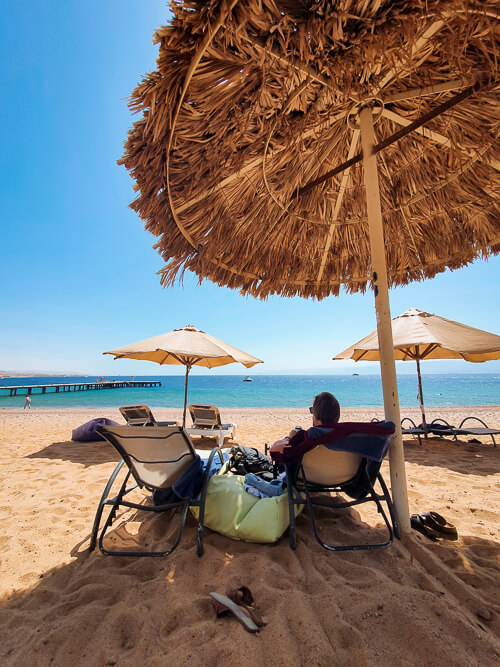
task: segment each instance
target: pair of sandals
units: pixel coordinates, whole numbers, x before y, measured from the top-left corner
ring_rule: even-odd
[[[450,523],[442,516],[436,512],[431,511],[424,513],[411,515],[410,519],[412,528],[427,537],[433,541],[441,539],[454,540],[458,540],[458,533],[456,527]]]
[[[253,595],[248,587],[243,586],[239,588],[228,588],[225,595],[214,592],[210,592],[210,594],[217,617],[225,614],[231,612],[247,631],[253,633],[259,632],[260,628],[267,624],[265,620],[254,606]]]

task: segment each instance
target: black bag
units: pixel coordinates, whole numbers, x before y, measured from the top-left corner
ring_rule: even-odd
[[[259,475],[265,479],[269,476],[269,480],[273,479],[273,464],[270,458],[266,456],[255,448],[251,448],[243,446],[232,446],[229,458],[229,469],[239,475],[244,475],[251,473]]]

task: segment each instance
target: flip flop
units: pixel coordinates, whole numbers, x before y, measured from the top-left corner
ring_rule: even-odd
[[[243,586],[239,588],[228,588],[226,592],[228,598],[245,609],[257,626],[262,627],[268,624],[262,617],[258,611],[253,605],[254,602],[252,593],[248,587]]]
[[[259,631],[259,627],[241,607],[228,597],[215,592],[211,592],[209,593],[213,600],[214,608],[218,617],[226,612],[230,611],[248,632],[255,633]]]
[[[419,532],[433,541],[437,541],[442,535],[441,533],[431,528],[425,524],[421,516],[422,515],[415,514],[410,517],[411,526],[415,531]]]
[[[440,533],[442,538],[452,540],[458,539],[458,533],[455,526],[447,521],[444,517],[436,512],[430,511],[419,515],[427,527],[428,527]]]

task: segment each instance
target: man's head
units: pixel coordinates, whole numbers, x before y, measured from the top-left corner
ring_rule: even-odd
[[[314,397],[312,409],[313,419],[313,425],[326,424],[338,423],[340,416],[340,406],[336,398],[330,392],[323,392]]]

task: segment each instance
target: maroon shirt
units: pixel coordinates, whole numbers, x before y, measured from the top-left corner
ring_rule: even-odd
[[[314,426],[306,431],[300,430],[285,444],[273,445],[269,452],[273,461],[283,464],[302,457],[306,453],[315,447],[321,444],[331,449],[341,451],[348,451],[370,459],[381,461],[386,454],[390,441],[390,436],[395,432],[395,426],[393,422],[343,422],[341,423],[318,426]],[[368,437],[351,438],[355,434]]]

